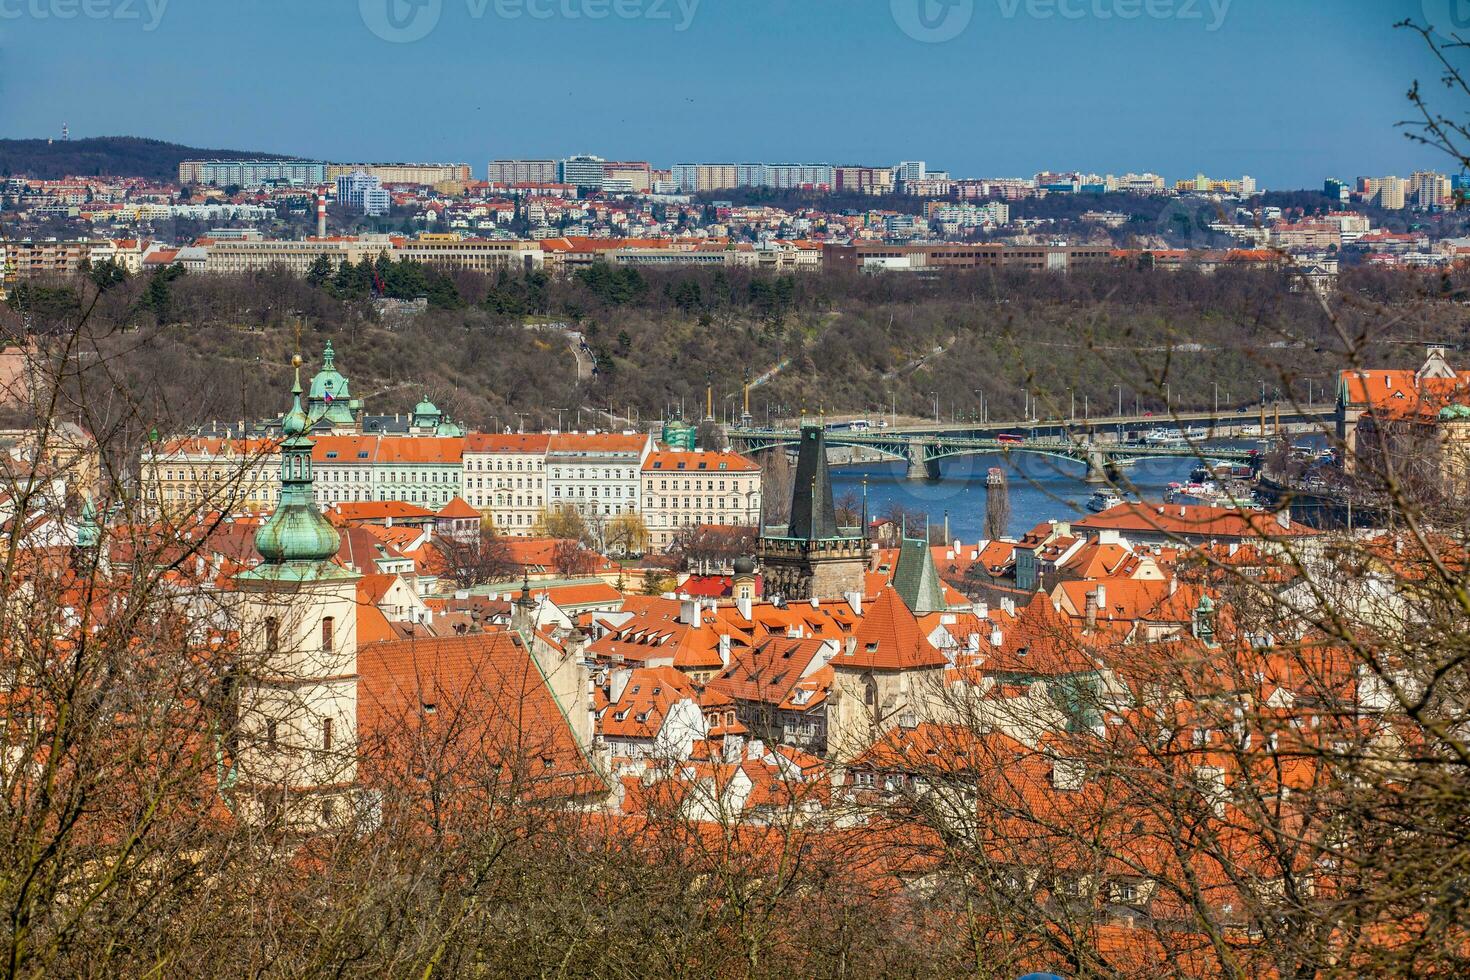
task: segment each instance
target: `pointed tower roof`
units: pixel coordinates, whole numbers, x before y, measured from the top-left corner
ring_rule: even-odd
[[[893,578],[893,587],[909,610],[917,616],[946,610],[948,606],[932,552],[926,541],[909,538],[904,538],[901,542]]]
[[[865,612],[854,633],[850,651],[846,650],[832,661],[833,666],[870,670],[895,670],[945,666],[948,662],[944,655],[924,636],[914,615],[907,607],[895,589],[888,587],[881,591]]]
[[[821,426],[805,425],[801,431],[801,439],[794,481],[790,521],[786,537],[809,541],[835,539],[843,536],[838,527],[825,445],[825,431]]]
[[[301,357],[293,357],[294,376],[292,407],[283,418],[281,451],[280,490],[275,512],[256,532],[254,542],[262,564],[239,577],[249,580],[283,580],[306,581],[348,577],[353,574],[330,562],[340,548],[340,535],[316,507],[313,494],[312,449],[314,444],[307,434],[311,423],[302,405],[300,373]]]

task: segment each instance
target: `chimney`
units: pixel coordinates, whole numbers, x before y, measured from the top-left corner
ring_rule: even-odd
[[[845,597],[855,616],[863,616],[863,596],[861,592],[855,591],[845,593]]]
[[[317,197],[317,237],[324,240],[327,236],[327,222],[326,199],[325,192],[319,189]]]
[[[990,643],[992,647],[998,648],[1002,645],[1003,639],[1003,635],[999,625],[997,624],[992,626],[990,637]]]
[[[972,607],[973,612],[976,617],[983,620],[988,618],[989,607],[986,601],[981,600],[975,602]]]
[[[1276,514],[1276,520],[1279,526],[1283,529],[1289,529],[1291,522],[1290,514],[1288,509],[1284,508]]]
[[[845,638],[844,645],[844,656],[853,656],[855,653],[857,640],[855,636],[850,635]]]
[[[1099,601],[1098,589],[1086,593],[1084,617],[1087,631],[1095,631],[1097,624]]]
[[[627,668],[621,668],[612,672],[609,683],[609,692],[608,697],[611,704],[619,701],[631,677],[632,670]]]
[[[820,609],[820,601],[817,596],[813,595],[810,599],[810,604],[813,609]]]
[[[681,608],[680,621],[686,625],[699,629],[702,625],[702,605],[698,600],[685,598],[681,602]]]
[[[731,637],[727,634],[722,634],[719,638],[719,655],[722,668],[728,668],[731,657]]]
[[[1099,608],[1105,611],[1107,608],[1107,597],[1106,588],[1104,584],[1099,583],[1095,591]]]
[[[749,620],[752,618],[752,599],[743,596],[735,598],[735,605],[742,618]]]
[[[1171,576],[1169,580],[1169,596],[1172,597],[1176,594],[1178,586],[1178,578]]]

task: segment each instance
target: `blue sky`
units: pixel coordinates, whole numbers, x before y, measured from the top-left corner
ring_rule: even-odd
[[[1410,144],[1393,126],[1409,113],[1403,96],[1413,79],[1433,80],[1423,42],[1391,25],[1470,0],[31,0],[0,0],[0,136],[51,136],[68,122],[73,135],[145,135],[197,145],[285,152],[331,159],[447,159],[469,161],[480,174],[489,158],[590,153],[662,165],[711,159],[890,164],[916,158],[961,175],[1029,175],[1041,169],[1154,170],[1168,177],[1251,174],[1270,187],[1317,186],[1323,177],[1397,173],[1446,164],[1436,153]]]

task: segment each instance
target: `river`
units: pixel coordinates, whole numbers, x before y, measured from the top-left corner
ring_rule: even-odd
[[[983,538],[987,496],[986,479],[989,468],[1000,466],[1007,471],[1011,513],[1008,532],[1017,537],[1046,520],[1070,521],[1089,514],[1086,504],[1095,489],[1082,481],[1086,468],[1080,463],[1033,454],[1017,453],[1008,458],[1000,455],[966,456],[942,461],[940,481],[906,480],[906,465],[902,460],[832,468],[834,495],[840,499],[850,494],[861,500],[863,480],[867,479],[869,516],[881,517],[895,501],[911,512],[927,513],[935,527],[942,526],[947,514],[951,536],[970,543]],[[1185,482],[1199,461],[1187,458],[1144,459],[1123,468],[1120,487],[1129,486],[1145,499],[1159,501],[1171,482]],[[1217,444],[1256,449],[1256,442]]]

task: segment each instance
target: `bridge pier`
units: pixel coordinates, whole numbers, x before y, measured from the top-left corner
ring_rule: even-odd
[[[916,440],[909,443],[906,448],[908,463],[907,478],[911,480],[919,480],[938,481],[941,477],[940,467],[937,459],[930,459],[928,449],[934,444],[927,440]]]
[[[1088,484],[1102,484],[1108,482],[1108,465],[1105,455],[1094,442],[1089,441],[1085,445],[1087,467],[1084,482]]]

